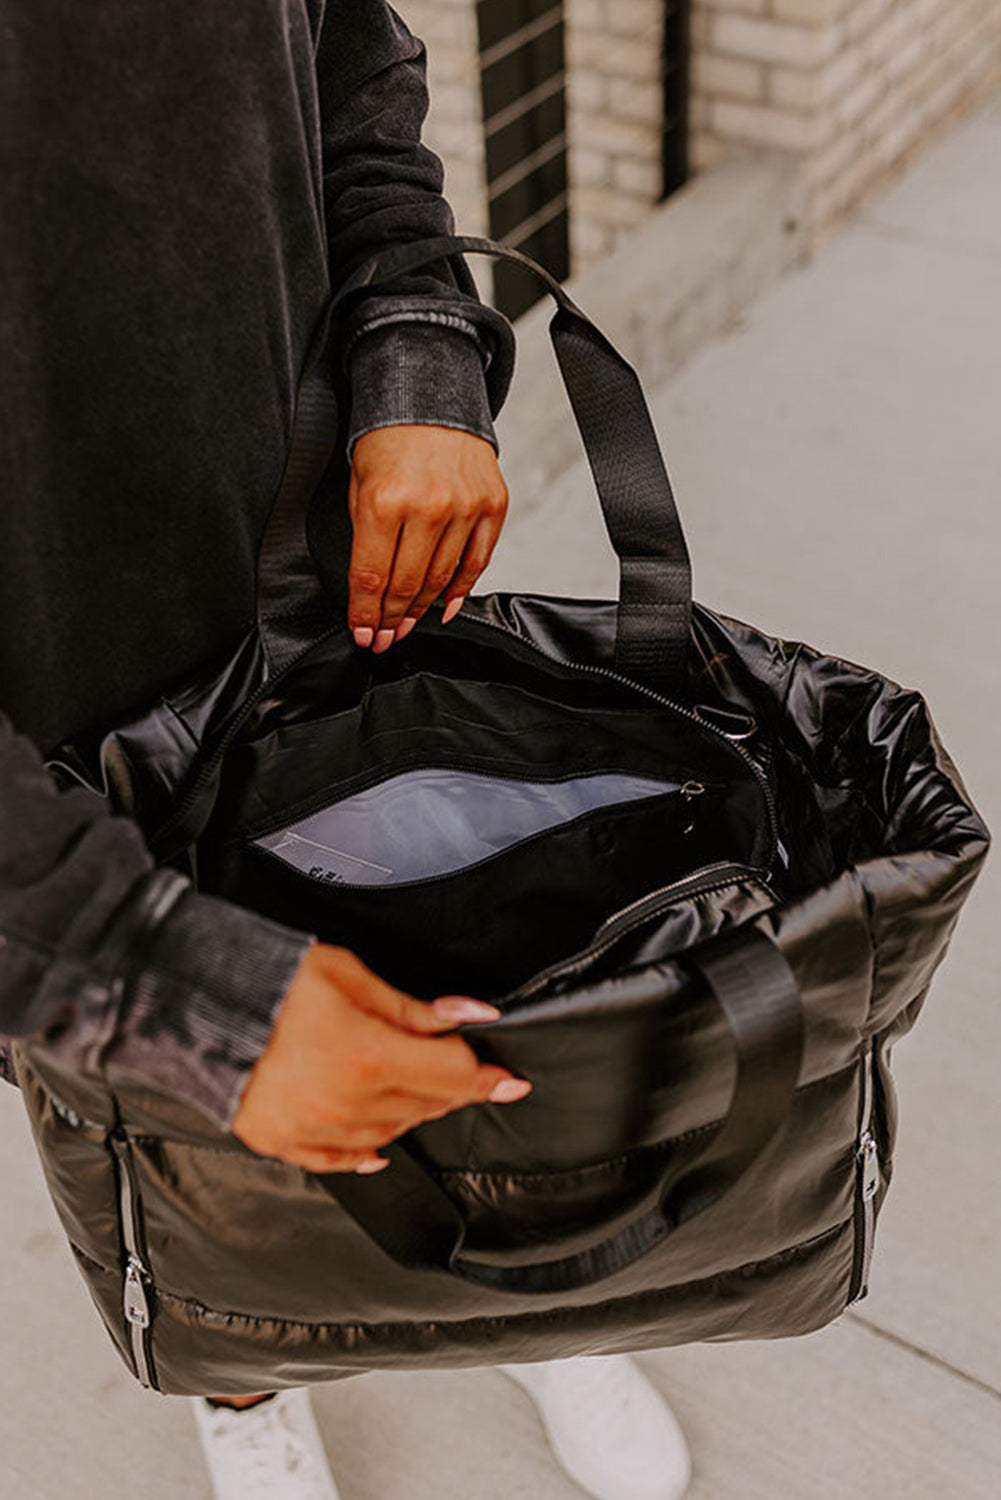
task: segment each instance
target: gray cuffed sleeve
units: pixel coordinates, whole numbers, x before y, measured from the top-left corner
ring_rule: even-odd
[[[485,373],[490,356],[474,326],[452,312],[428,312],[420,323],[411,321],[412,313],[389,314],[362,329],[344,355],[352,390],[351,422],[346,445],[349,461],[357,438],[379,427],[406,424],[446,426],[475,434],[499,450],[492,422]]]
[[[320,103],[324,215],[333,286],[380,252],[407,242],[455,234],[454,216],[443,194],[444,170],[440,159],[421,141],[428,104],[426,49],[385,0],[374,0],[364,7],[326,6],[317,51],[317,74]],[[478,434],[497,446],[491,423],[506,397],[514,366],[514,334],[510,323],[499,311],[481,302],[466,262],[458,254],[352,295],[336,324],[336,355],[351,372],[353,410],[348,449],[363,431],[409,421],[461,428]]]
[[[218,898],[196,893],[186,884],[149,939],[140,964],[124,986],[113,1033],[103,1049],[103,1066],[147,1080],[192,1102],[226,1129],[231,1125],[253,1067],[267,1045],[280,1005],[313,939]]]

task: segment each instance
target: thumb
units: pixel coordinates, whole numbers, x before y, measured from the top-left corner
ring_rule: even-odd
[[[502,1012],[493,1005],[466,996],[452,995],[441,997],[429,1002],[416,999],[388,984],[353,956],[351,997],[355,1004],[369,1013],[377,1016],[400,1029],[420,1034],[431,1034],[449,1030],[462,1023],[483,1022],[499,1019]]]
[[[495,1006],[464,996],[446,996],[427,1002],[415,999],[393,989],[389,986],[380,984],[366,999],[365,1008],[401,1029],[421,1034],[432,1034],[450,1030],[463,1023],[484,1022],[498,1019],[501,1013]]]

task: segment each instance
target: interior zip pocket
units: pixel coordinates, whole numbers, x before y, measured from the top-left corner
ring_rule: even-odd
[[[317,881],[355,887],[400,885],[442,878],[480,864],[502,852],[597,812],[679,792],[689,803],[707,790],[702,783],[643,777],[615,771],[532,780],[440,766],[408,770],[335,801],[287,825],[250,839],[252,844],[278,858],[293,869]]]

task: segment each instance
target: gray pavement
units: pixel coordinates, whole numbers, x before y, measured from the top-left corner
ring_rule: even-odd
[[[926,693],[944,740],[988,822],[1001,831],[1001,671],[992,652],[1001,631],[1001,202],[995,168],[1001,149],[1001,102],[959,127],[809,265],[788,275],[756,303],[739,328],[705,348],[650,399],[685,514],[700,599],[722,611],[876,668]],[[902,1117],[893,1187],[880,1219],[870,1297],[831,1327],[801,1340],[693,1347],[638,1356],[642,1366],[673,1403],[689,1435],[696,1470],[691,1500],[995,1500],[1001,1471],[1001,1366],[997,1268],[1001,1261],[997,1084],[1000,962],[993,941],[1001,882],[992,860],[970,902],[917,1029],[894,1050]],[[0,1091],[0,1142],[5,1210],[0,1256],[0,1493],[7,1499],[208,1496],[187,1402],[142,1393],[112,1354],[54,1224],[14,1091]],[[344,1500],[571,1499],[581,1493],[555,1467],[529,1399],[496,1370],[375,1375],[318,1389],[315,1402]],[[617,579],[587,475],[578,466],[541,497],[518,496],[484,587],[608,598]]]

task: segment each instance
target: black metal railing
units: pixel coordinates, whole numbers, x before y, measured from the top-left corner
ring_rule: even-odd
[[[570,273],[570,254],[564,0],[477,0],[477,14],[490,236],[538,259],[560,280]],[[689,173],[689,92],[690,0],[665,0],[662,63],[663,108],[661,197],[667,197],[687,181]],[[494,303],[509,317],[516,318],[541,296],[536,282],[517,267],[498,262],[494,268]]]
[[[563,0],[479,0],[477,7],[490,233],[492,237],[537,258],[560,280],[570,273]],[[540,296],[537,286],[517,267],[500,263],[494,266],[494,302],[507,316],[515,318]]]
[[[665,0],[664,33],[662,60],[663,94],[662,156],[663,184],[662,197],[668,197],[689,179],[689,118],[690,0]]]

